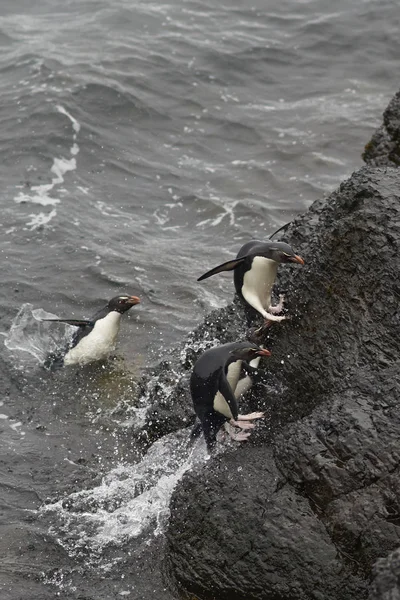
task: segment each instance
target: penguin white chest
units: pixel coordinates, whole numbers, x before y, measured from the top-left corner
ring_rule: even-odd
[[[231,387],[233,392],[235,392],[236,387],[239,380],[240,375],[242,366],[242,362],[241,360],[237,360],[237,361],[230,363],[228,367],[227,374],[227,380]]]
[[[276,277],[278,265],[276,261],[256,255],[253,259],[250,269],[244,274],[242,290],[243,296],[247,302],[257,310],[267,310],[271,303],[271,293]]]
[[[221,414],[227,418],[232,420],[233,416],[233,415],[230,408],[228,403],[222,393],[218,391],[215,396],[214,398],[213,407],[216,412]]]
[[[241,371],[242,361],[238,359],[237,361],[230,363],[228,367],[226,377],[229,384],[234,395],[235,390],[238,383]],[[223,415],[229,419],[233,419],[233,416],[229,405],[222,393],[218,391],[214,398],[213,407],[215,411]]]
[[[111,311],[104,318],[97,320],[92,331],[87,335],[73,348],[68,352],[64,358],[64,364],[67,365],[77,364],[84,365],[94,361],[101,360],[105,358],[114,350],[120,326],[121,314],[115,311]]]

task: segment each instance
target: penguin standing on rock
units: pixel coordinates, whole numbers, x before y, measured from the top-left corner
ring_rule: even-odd
[[[236,433],[231,426],[244,430],[252,429],[254,425],[251,421],[263,417],[263,412],[256,412],[245,415],[238,415],[238,398],[241,392],[238,385],[242,370],[251,373],[255,370],[248,363],[255,358],[270,356],[270,352],[249,341],[230,343],[212,348],[203,353],[197,361],[194,366],[190,382],[190,388],[195,411],[205,438],[208,449],[211,453],[215,446],[217,433],[224,424],[228,425],[227,430],[229,435],[236,441],[245,441],[251,433],[242,431]],[[192,433],[192,437],[196,436],[200,429],[196,425]]]
[[[271,295],[277,272],[278,264],[295,263],[304,265],[304,261],[300,256],[295,254],[292,248],[287,243],[271,241],[264,242],[253,240],[242,246],[236,258],[218,266],[199,277],[197,281],[201,281],[217,273],[234,270],[234,281],[236,292],[244,303],[257,311],[268,321],[278,322],[284,320],[286,316],[278,316],[283,309],[284,301],[284,296],[280,294],[280,303],[275,306],[271,306]]]
[[[114,349],[119,331],[122,314],[126,312],[133,306],[140,303],[140,299],[135,296],[121,295],[111,299],[106,306],[95,314],[92,318],[87,320],[67,319],[43,319],[43,321],[48,321],[66,323],[70,325],[78,327],[73,337],[68,350],[63,359],[63,365],[85,365],[89,363],[107,358]]]

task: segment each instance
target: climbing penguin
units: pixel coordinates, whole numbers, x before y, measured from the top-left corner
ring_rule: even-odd
[[[43,321],[48,321],[66,323],[78,327],[78,329],[75,333],[63,360],[63,365],[85,365],[95,361],[105,359],[114,350],[120,326],[121,315],[126,312],[133,306],[141,302],[137,296],[120,295],[111,299],[106,306],[95,314],[92,318],[87,320],[67,319],[43,319]]]
[[[255,358],[270,356],[270,352],[249,341],[230,343],[212,348],[203,353],[195,363],[191,377],[190,386],[194,409],[201,425],[208,449],[211,453],[215,446],[217,433],[224,423],[245,430],[255,426],[250,421],[262,417],[264,413],[253,413],[246,415],[239,415],[237,400],[240,394],[237,388],[242,370],[251,373],[255,370],[248,363]],[[228,434],[237,441],[244,441],[250,434],[242,432],[235,433],[228,427]],[[199,428],[195,426],[192,437],[196,435]]]
[[[292,248],[287,243],[271,241],[264,242],[253,240],[242,246],[236,258],[218,266],[199,277],[197,281],[201,281],[217,273],[234,270],[234,281],[236,292],[243,302],[257,311],[268,321],[283,321],[286,316],[278,316],[283,309],[284,298],[281,294],[279,305],[271,306],[271,293],[275,281],[278,265],[285,263],[296,263],[304,265],[304,261],[300,256],[295,254]]]

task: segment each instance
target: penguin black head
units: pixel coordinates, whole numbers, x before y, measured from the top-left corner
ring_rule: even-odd
[[[266,251],[265,256],[278,263],[296,263],[304,265],[304,260],[298,255],[296,255],[290,245],[284,242],[275,242],[271,241],[266,243]]]
[[[107,306],[109,311],[115,311],[122,314],[127,311],[133,306],[140,303],[140,299],[135,296],[122,295],[113,298],[109,301]]]
[[[245,362],[249,362],[258,357],[267,357],[272,355],[270,351],[250,342],[243,342],[237,347],[233,349],[230,353],[233,360],[241,360]]]

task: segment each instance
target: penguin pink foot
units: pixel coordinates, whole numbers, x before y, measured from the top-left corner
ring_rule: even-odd
[[[229,422],[229,424],[235,427],[237,427],[243,430],[253,429],[255,426],[255,424],[247,421],[240,421],[232,419]]]
[[[259,419],[264,417],[264,412],[254,412],[244,415],[239,414],[236,421],[250,421],[255,419]]]
[[[264,316],[265,320],[265,327],[267,324],[271,324],[271,322],[280,322],[284,320],[286,320],[286,316],[278,316],[274,314],[272,314],[272,312],[263,311],[261,314]]]
[[[247,432],[241,431],[236,432],[229,424],[230,423],[226,423],[225,426],[225,430],[228,434],[231,439],[235,441],[241,442],[242,441],[247,441],[247,440],[251,434],[251,432]]]
[[[285,298],[283,294],[280,294],[279,297],[279,303],[275,306],[270,305],[267,311],[273,314],[278,314],[283,311],[284,306]]]

